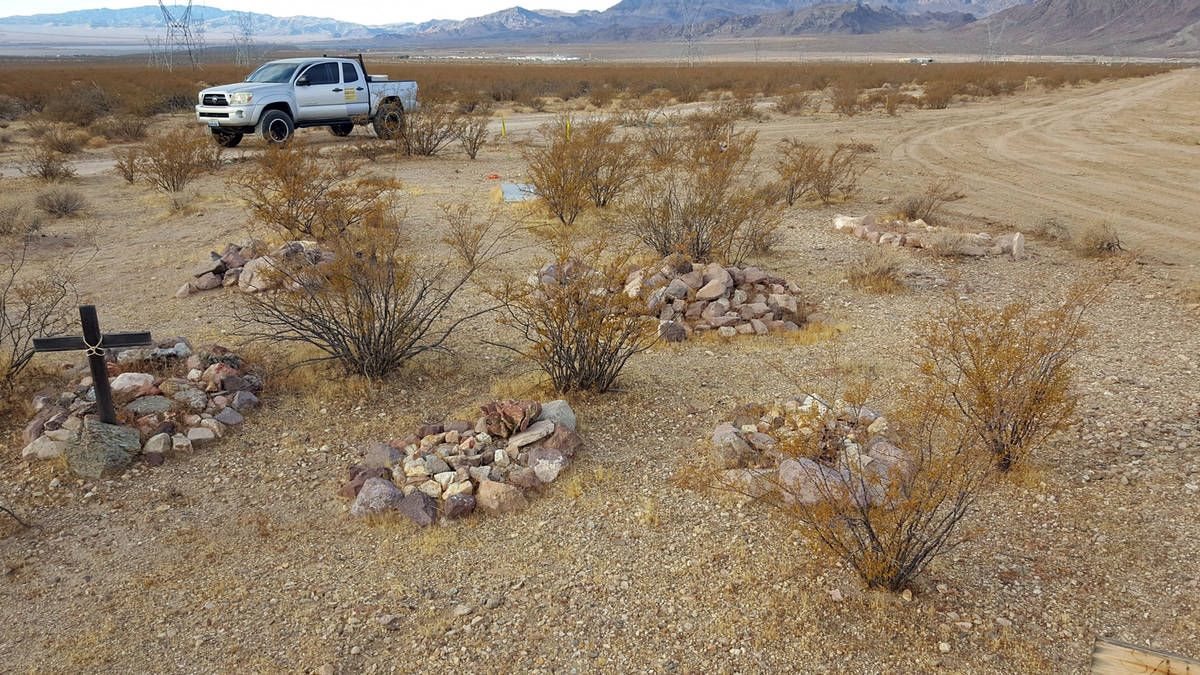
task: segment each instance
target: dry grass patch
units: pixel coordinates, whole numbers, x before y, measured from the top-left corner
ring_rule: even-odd
[[[60,217],[71,216],[81,212],[87,207],[86,199],[80,191],[63,187],[54,187],[40,193],[35,197],[34,203],[37,208],[54,217]]]
[[[904,285],[900,277],[902,270],[902,259],[900,253],[890,246],[875,246],[865,259],[850,267],[847,278],[853,287],[875,293],[894,293],[904,289]]]
[[[1077,233],[1073,240],[1074,247],[1084,255],[1095,257],[1104,257],[1114,255],[1125,251],[1126,249],[1121,240],[1118,229],[1109,222],[1094,224],[1083,229]]]

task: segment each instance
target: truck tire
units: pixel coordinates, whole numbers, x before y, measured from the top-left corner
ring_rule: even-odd
[[[404,111],[402,105],[397,101],[382,103],[373,119],[373,128],[377,136],[382,139],[389,140],[396,138],[403,133],[404,125]]]
[[[262,137],[270,144],[276,145],[286,143],[291,137],[294,131],[294,122],[288,114],[280,110],[268,110],[260,119],[260,128]]]
[[[334,136],[343,137],[349,136],[353,131],[354,127],[353,123],[341,123],[332,125],[329,127],[331,132]]]
[[[242,141],[244,133],[240,132],[218,129],[214,129],[212,132],[214,139],[219,146],[230,148],[236,147]]]

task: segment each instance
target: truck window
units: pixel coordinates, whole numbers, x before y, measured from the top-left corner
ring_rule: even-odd
[[[297,66],[291,63],[276,63],[268,63],[259,68],[246,78],[245,82],[272,83],[285,83],[289,81]]]
[[[307,78],[310,85],[322,85],[337,84],[340,82],[337,64],[332,62],[315,64],[306,70],[302,77]]]
[[[360,79],[356,68],[350,63],[342,63],[343,81],[345,83],[351,83],[356,82]]]

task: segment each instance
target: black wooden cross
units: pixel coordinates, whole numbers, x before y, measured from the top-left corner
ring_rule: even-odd
[[[133,332],[102,334],[99,327],[96,310],[93,305],[79,306],[79,310],[83,331],[83,337],[54,337],[34,339],[34,352],[48,352],[86,350],[101,421],[108,424],[116,424],[116,417],[105,359],[105,349],[116,348],[149,346],[153,344],[150,332]]]

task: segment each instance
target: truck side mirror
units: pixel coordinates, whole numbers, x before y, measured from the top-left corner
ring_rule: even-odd
[[[297,80],[296,85],[299,86],[309,86],[310,84],[309,80],[305,77],[301,77],[301,78]]]

